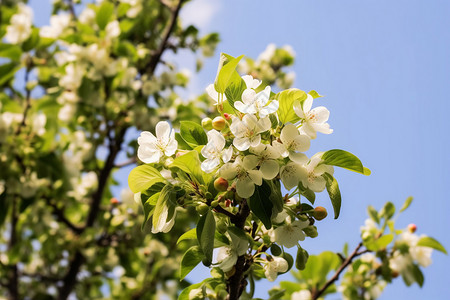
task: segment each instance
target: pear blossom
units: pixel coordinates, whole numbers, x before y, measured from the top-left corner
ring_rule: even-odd
[[[376,223],[370,218],[369,218],[365,220],[365,225],[360,227],[361,235],[362,239],[365,240],[373,236],[378,232],[378,228]]]
[[[96,14],[94,10],[89,8],[85,8],[80,14],[78,17],[78,21],[83,24],[86,24],[92,26],[96,26],[95,17],[96,19]]]
[[[229,149],[224,149],[225,145],[225,139],[222,134],[217,131],[213,129],[207,132],[208,141],[207,145],[202,148],[201,153],[206,159],[206,160],[202,162],[201,167],[202,170],[208,173],[212,172],[216,167],[220,165],[221,159],[225,164],[230,160],[233,153],[232,147],[227,148]]]
[[[12,16],[10,20],[10,25],[7,26],[6,29],[5,39],[12,44],[19,44],[23,42],[28,39],[31,34],[32,30],[33,13],[30,7],[22,3],[18,3],[18,13]]]
[[[216,103],[216,105],[219,101],[219,96],[221,97],[223,101],[227,100],[227,98],[225,95],[225,94],[220,95],[215,89],[214,84],[211,84],[207,86],[205,90],[209,97],[213,99]]]
[[[258,88],[262,81],[257,79],[254,79],[253,76],[249,75],[245,75],[241,77],[244,81],[246,85],[247,89],[254,89]]]
[[[46,38],[50,38],[55,39],[59,37],[62,33],[69,25],[71,20],[71,16],[68,14],[61,14],[59,15],[52,15],[50,18],[50,26],[45,26],[41,28],[40,32],[40,36]]]
[[[257,61],[258,62],[265,61],[269,62],[275,54],[276,49],[276,45],[272,43],[266,47],[266,49],[258,56]]]
[[[65,67],[65,71],[66,73],[59,81],[59,85],[65,88],[65,89],[74,91],[78,89],[81,84],[85,71],[83,67],[78,65],[73,64],[69,64]]]
[[[108,39],[112,39],[116,38],[120,35],[121,31],[119,26],[119,22],[116,20],[115,20],[108,23],[105,29],[106,33],[106,38]]]
[[[418,235],[405,231],[400,236],[399,242],[403,242],[407,244],[409,247],[409,253],[414,260],[418,262],[421,266],[426,267],[430,265],[432,261],[431,260],[432,248],[420,246],[417,246],[417,244],[420,239]]]
[[[176,209],[175,209],[172,217],[170,220],[166,220],[169,214],[169,207],[166,205],[164,205],[161,213],[158,220],[157,221],[156,226],[154,223],[152,226],[151,232],[155,234],[160,232],[167,233],[171,230],[174,225],[175,220],[176,216]]]
[[[410,255],[409,254],[403,255],[405,254],[400,253],[400,251],[395,251],[392,257],[389,261],[389,266],[391,270],[401,273],[403,271],[409,266],[412,264],[412,259]]]
[[[298,185],[300,181],[304,180],[308,176],[307,171],[303,164],[307,162],[308,158],[304,154],[300,153],[302,155],[298,155],[295,157],[296,161],[288,162],[285,166],[281,167],[280,172],[280,177],[283,184],[286,189],[289,190]]]
[[[250,146],[255,147],[259,145],[261,141],[260,133],[269,130],[271,126],[271,121],[267,118],[262,118],[258,120],[255,115],[246,114],[241,121],[237,116],[233,118],[230,128],[235,137],[233,141],[233,144],[238,150],[243,151],[248,150]]]
[[[276,280],[278,273],[283,273],[287,271],[288,269],[288,265],[287,261],[283,258],[274,256],[271,261],[266,261],[264,264],[264,269],[265,275],[268,280],[272,282]]]
[[[270,180],[274,178],[278,174],[279,170],[279,165],[277,161],[276,161],[280,156],[279,152],[273,147],[269,145],[259,144],[258,146],[250,148],[250,152],[255,155],[259,158],[258,165],[260,166],[260,170],[264,179]]]
[[[304,187],[309,189],[315,192],[321,192],[325,189],[326,185],[326,179],[322,175],[326,173],[333,175],[335,169],[331,166],[323,164],[320,164],[323,152],[319,152],[311,158],[309,163],[305,166],[307,173],[307,177],[302,178],[302,183]]]
[[[45,132],[45,127],[47,120],[46,115],[42,113],[38,113],[33,119],[32,126],[37,135],[42,136]]]
[[[327,122],[329,117],[330,112],[325,107],[321,106],[311,109],[313,101],[313,98],[309,93],[306,100],[301,104],[298,100],[294,104],[294,110],[297,115],[301,120],[301,124],[300,131],[305,134],[309,136],[311,139],[315,139],[317,134],[315,133],[320,132],[326,134],[331,134],[333,131]]]
[[[291,294],[291,296],[290,300],[312,300],[312,296],[310,291],[308,290],[300,290],[302,291],[298,291]]]
[[[240,238],[233,234],[229,233],[231,240],[231,245],[227,246],[220,247],[218,250],[217,259],[217,263],[219,267],[225,272],[230,271],[236,263],[239,256],[244,255],[248,249],[248,241]]]
[[[242,161],[241,157],[237,157],[234,163],[227,163],[219,169],[220,176],[228,180],[236,179],[236,191],[239,196],[243,198],[248,198],[252,196],[255,189],[255,185],[262,185],[262,174],[260,170],[256,170],[258,163],[258,158],[254,155],[247,155]]]
[[[309,226],[309,221],[304,221],[296,220],[292,222],[290,218],[286,218],[286,224],[278,227],[274,229],[269,230],[269,235],[272,242],[276,242],[277,244],[282,245],[288,248],[291,248],[297,245],[298,241],[303,241],[306,236],[303,229]]]
[[[169,123],[165,121],[160,121],[156,126],[156,137],[151,133],[147,131],[142,132],[138,140],[139,147],[137,154],[138,158],[145,163],[155,163],[160,161],[161,157],[166,156],[172,156],[176,152],[178,145],[177,141],[175,139],[175,131],[171,129]]]
[[[279,104],[277,100],[269,100],[271,91],[270,85],[265,88],[265,89],[257,93],[252,89],[246,89],[242,94],[242,101],[236,101],[234,104],[237,110],[243,113],[250,114],[259,114],[260,118],[264,118],[270,114],[275,112],[278,110]]]
[[[298,159],[299,155],[298,152],[303,152],[307,151],[310,147],[310,139],[306,134],[301,134],[295,125],[291,124],[287,124],[282,130],[280,136],[281,143],[277,141],[273,141],[273,146],[278,150],[283,157],[289,156],[292,160],[296,160],[295,155]],[[301,154],[300,157],[304,157]]]

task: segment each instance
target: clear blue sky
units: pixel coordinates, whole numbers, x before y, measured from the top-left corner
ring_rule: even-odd
[[[449,249],[450,208],[448,192],[450,159],[450,142],[448,114],[450,107],[448,96],[450,92],[450,2],[442,0],[360,0],[272,1],[268,0],[250,1],[234,0],[210,1],[200,0],[213,16],[208,19],[200,4],[186,17],[200,23],[204,32],[218,31],[222,39],[218,50],[235,55],[244,54],[255,58],[270,43],[292,45],[298,56],[293,69],[297,75],[295,86],[305,90],[314,89],[327,97],[317,100],[316,105],[325,105],[331,112],[330,123],[335,132],[331,135],[320,135],[314,142],[310,153],[335,148],[345,149],[357,155],[372,171],[372,175],[368,177],[342,170],[336,172],[343,198],[342,214],[338,221],[328,218],[319,223],[319,238],[304,241],[303,247],[314,254],[326,250],[339,251],[345,242],[355,247],[359,240],[359,228],[366,218],[366,206],[371,204],[378,208],[386,201],[392,201],[399,207],[409,195],[415,196],[414,204],[399,218],[398,225],[406,227],[411,221],[418,225],[418,234],[426,233],[438,239]],[[447,273],[450,261],[447,256],[434,251],[432,265],[424,270],[425,286],[421,289],[416,285],[407,289],[400,279],[388,287],[380,299],[447,299],[450,292]],[[208,60],[203,71],[196,77],[194,91],[204,87],[214,79],[218,55],[213,59]],[[31,0],[38,24],[47,24],[48,9],[41,3],[45,0]],[[330,208],[328,197],[323,193],[316,202]],[[193,69],[193,62],[187,58],[179,65]],[[264,287],[260,284],[258,289],[264,291]]]

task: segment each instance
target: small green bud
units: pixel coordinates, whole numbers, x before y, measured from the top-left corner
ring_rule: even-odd
[[[213,122],[211,118],[204,118],[201,122],[202,127],[206,130],[212,130],[213,128]]]
[[[226,126],[226,122],[224,118],[219,116],[220,117],[215,117],[212,121],[212,126],[214,129],[219,131],[223,130]]]
[[[327,210],[323,207],[319,206],[314,209],[314,218],[319,221],[322,220],[327,217]]]
[[[222,192],[227,191],[228,187],[228,181],[225,179],[221,177],[218,177],[214,182],[214,186],[217,191]]]
[[[210,192],[206,192],[205,195],[206,199],[211,200],[213,199],[213,197],[211,193]]]
[[[203,203],[200,204],[196,206],[196,211],[201,215],[203,215],[208,212],[207,211],[209,208],[207,204]]]
[[[216,207],[219,205],[219,200],[215,200],[211,202],[211,207],[215,208]]]

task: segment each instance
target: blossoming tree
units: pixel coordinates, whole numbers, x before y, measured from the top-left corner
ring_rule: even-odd
[[[432,248],[446,252],[434,238],[416,236],[414,226],[402,231],[395,229],[392,217],[395,210],[391,203],[379,211],[369,208],[371,219],[362,229],[362,244],[353,252],[344,251],[339,255],[327,252],[310,258],[300,242],[318,236],[315,221],[325,218],[328,212],[314,203],[315,193],[327,190],[333,204],[335,217],[339,214],[341,197],[333,172],[334,165],[362,173],[368,173],[356,157],[342,150],[330,150],[307,158],[304,153],[317,135],[331,133],[328,123],[328,110],[320,106],[318,93],[289,89],[296,75],[285,68],[292,65],[295,56],[291,47],[270,45],[257,59],[223,56],[215,83],[207,87],[206,94],[182,102],[179,90],[188,86],[190,72],[178,68],[176,62],[164,54],[185,49],[193,51],[200,70],[204,58],[212,55],[219,38],[215,32],[201,37],[195,27],[183,23],[179,16],[187,1],[105,0],[87,4],[76,0],[53,0],[52,15],[47,25],[38,28],[33,21],[34,13],[26,1],[2,0],[0,11],[0,294],[10,299],[65,299],[70,298],[158,299],[162,298],[199,299],[251,298],[255,280],[266,278],[272,280],[296,266],[295,282],[284,282],[269,292],[271,299],[315,299],[336,291],[335,285],[340,274],[347,270],[338,289],[349,299],[376,298],[386,283],[401,274],[407,284],[424,282],[419,268],[429,265]],[[211,277],[201,282],[190,282],[184,277],[201,261],[211,269]],[[130,173],[130,189],[117,190],[127,178],[113,174],[136,162],[136,155],[143,164]],[[288,252],[296,249],[295,261]],[[287,90],[274,94],[273,89]]]
[[[426,236],[418,237],[413,226],[405,230],[397,230],[393,218],[395,206],[388,202],[379,212],[369,207],[370,218],[362,229],[362,240],[350,255],[347,248],[340,255],[329,252],[310,257],[306,249],[302,248],[301,241],[319,236],[315,223],[328,215],[324,207],[315,206],[315,195],[326,189],[333,207],[335,220],[339,217],[342,199],[337,181],[333,175],[335,166],[366,175],[371,173],[356,156],[344,150],[334,149],[317,153],[308,158],[304,153],[319,133],[332,134],[328,122],[330,112],[323,106],[311,107],[323,97],[315,91],[305,92],[298,89],[287,89],[275,94],[270,87],[250,75],[240,76],[236,69],[243,56],[237,58],[222,53],[215,81],[205,89],[213,102],[219,116],[203,119],[200,125],[191,121],[181,121],[179,132],[175,131],[167,121],[156,124],[156,135],[143,131],[138,139],[137,157],[144,163],[131,171],[128,179],[131,190],[141,199],[145,215],[145,226],[150,226],[153,233],[169,233],[176,222],[178,212],[195,208],[198,213],[196,226],[179,237],[177,244],[183,244],[190,240],[195,242],[184,254],[180,267],[180,280],[201,262],[211,269],[211,277],[185,288],[178,299],[253,299],[255,281],[263,278],[272,281],[295,266],[299,271],[294,274],[299,283],[282,282],[280,287],[269,291],[270,299],[318,299],[337,290],[335,284],[341,273],[348,268],[339,288],[345,299],[376,299],[389,281],[401,274],[407,286],[413,283],[423,284],[423,276],[418,266],[426,267],[431,263],[430,256],[433,248],[447,252],[436,240]],[[285,249],[297,247],[295,260]],[[401,210],[405,210],[413,200],[408,198]],[[213,253],[216,247],[218,252],[214,260]],[[334,270],[334,276],[328,276]]]

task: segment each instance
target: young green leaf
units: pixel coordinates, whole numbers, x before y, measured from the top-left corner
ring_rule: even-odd
[[[175,138],[178,144],[178,149],[185,150],[192,150],[193,146],[192,148],[182,137],[180,133],[176,132],[175,134]]]
[[[413,196],[412,198],[411,196],[407,198],[404,203],[402,207],[399,212],[403,212],[404,211],[409,207],[413,200]]]
[[[317,98],[324,97],[317,92],[318,91],[312,90],[307,93],[309,94],[315,99]]]
[[[281,92],[275,95],[275,99],[279,101],[279,108],[277,112],[279,119],[283,124],[289,123],[294,123],[300,120],[293,109],[294,103],[296,101],[302,101],[306,99],[307,95],[305,92],[298,89],[289,89]]]
[[[194,228],[190,230],[181,235],[177,241],[177,245],[178,244],[182,241],[187,240],[197,239],[197,237],[196,228]]]
[[[180,281],[184,279],[202,260],[204,256],[199,246],[194,246],[190,248],[189,248],[183,256],[181,261],[180,274]]]
[[[336,219],[339,217],[341,205],[341,195],[337,181],[334,177],[327,173],[324,173],[322,176],[325,178],[327,191],[331,200],[334,211],[334,218]]]
[[[311,190],[309,188],[305,188],[302,184],[301,181],[298,186],[300,193],[303,196],[312,204],[314,204],[315,200],[315,193]]]
[[[378,225],[380,222],[380,220],[379,219],[377,210],[371,205],[369,205],[367,209],[368,213],[368,214],[374,222],[375,221]]]
[[[264,180],[261,186],[256,186],[254,194],[248,199],[248,204],[251,210],[254,214],[256,216],[260,219],[267,229],[271,229],[272,225],[271,221],[273,204],[270,199],[271,191],[270,187]]]
[[[380,212],[380,217],[384,217],[387,220],[391,219],[395,213],[395,205],[391,202],[387,202],[383,207]]]
[[[164,183],[167,181],[162,176],[158,170],[153,167],[149,165],[142,165],[133,169],[130,173],[128,179],[128,183],[131,190],[134,193],[142,192],[146,190],[156,183],[160,182]]]
[[[445,254],[448,254],[446,250],[443,246],[442,244],[441,244],[435,239],[431,237],[423,237],[418,241],[417,246],[420,246],[429,247],[439,251]]]
[[[226,98],[230,105],[234,108],[234,102],[243,100],[242,99],[242,94],[246,87],[245,81],[241,78],[237,72],[238,71],[235,71],[232,76],[230,80],[229,86],[226,88],[225,93]]]
[[[198,222],[196,231],[197,237],[200,247],[206,258],[206,265],[210,265],[212,262],[212,257],[214,246],[215,233],[216,225],[214,217],[212,211],[208,209],[206,214],[203,215]]]
[[[180,156],[176,157],[170,166],[170,168],[177,168],[181,170],[187,174],[192,178],[198,183],[203,184],[208,184],[212,180],[212,176],[202,171],[200,167],[201,163],[200,161],[198,151],[193,150],[189,152]]]
[[[190,121],[181,121],[180,124],[180,134],[183,139],[190,147],[194,148],[199,145],[206,145],[208,141],[207,135],[206,134],[203,128],[198,124],[194,122]]]
[[[141,230],[144,230],[146,224],[148,220],[152,217],[154,210],[156,204],[159,197],[159,191],[148,198],[143,194],[141,194],[141,199],[143,207],[144,213],[144,220],[141,227]]]
[[[109,22],[114,12],[114,4],[110,2],[106,1],[103,1],[100,7],[97,12],[96,17],[96,21],[99,28],[103,30]]]
[[[219,70],[214,84],[215,90],[219,93],[224,93],[229,84],[235,70],[239,62],[244,56],[245,55],[242,55],[236,58],[230,58],[232,57],[222,53],[221,56],[221,61],[223,64],[221,68],[219,65]],[[228,63],[227,61],[227,57],[232,59],[228,59]]]
[[[361,162],[356,156],[349,152],[343,150],[337,149],[332,149],[334,150],[329,150],[325,152],[322,156],[322,160],[324,164],[328,165],[337,166],[366,175],[370,175],[370,170],[364,167]]]

